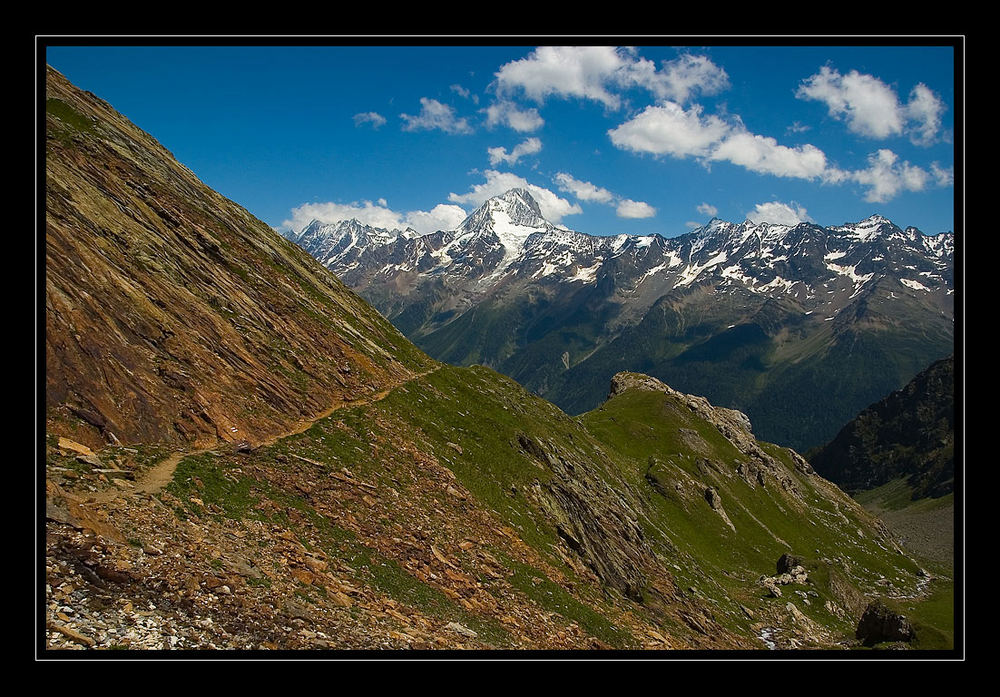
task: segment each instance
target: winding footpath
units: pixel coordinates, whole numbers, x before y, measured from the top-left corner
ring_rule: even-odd
[[[154,465],[137,479],[133,487],[122,489],[113,486],[103,491],[92,494],[89,498],[96,502],[104,502],[125,495],[154,494],[170,483],[179,464],[184,458],[214,451],[215,447],[197,450],[174,452]],[[439,363],[432,368],[413,375],[407,379],[375,394],[349,401],[338,401],[327,409],[310,419],[297,422],[292,429],[260,442],[257,447],[269,446],[285,438],[299,434],[307,430],[314,424],[341,409],[368,405],[381,401],[397,389],[435,372],[442,367]]]

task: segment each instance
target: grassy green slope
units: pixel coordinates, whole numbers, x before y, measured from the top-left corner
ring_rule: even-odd
[[[330,555],[348,560],[356,578],[427,614],[471,626],[494,648],[525,646],[497,618],[527,607],[543,611],[560,627],[577,626],[609,647],[642,647],[652,630],[687,646],[762,648],[756,637],[767,627],[806,646],[828,647],[852,637],[858,596],[912,596],[919,580],[917,565],[891,547],[872,517],[824,479],[801,472],[789,450],[761,443],[762,452],[774,460],[758,484],[743,475],[759,465],[677,397],[660,392],[628,390],[583,417],[573,418],[489,369],[445,367],[400,387],[379,402],[338,411],[302,433],[258,450],[251,457],[258,478],[246,488],[272,500],[293,501],[303,512],[303,525],[326,530]],[[443,579],[423,574],[413,547],[397,542],[413,531],[452,559],[458,572],[477,579],[492,601],[463,602]],[[786,551],[806,557],[812,584],[786,587],[782,599],[769,598],[758,577],[775,573],[775,561]],[[345,472],[372,487],[334,503],[300,493],[300,484]],[[567,476],[586,485],[590,515],[606,525],[606,542],[575,526],[563,494]],[[233,487],[212,501],[235,516],[254,515],[260,503]],[[709,505],[703,492],[709,485],[718,491],[733,529]],[[179,497],[193,493],[189,472],[179,468],[173,489]],[[207,483],[216,460],[186,460]],[[481,553],[497,562],[498,578],[484,572]],[[791,602],[812,623],[803,628],[786,606]],[[634,518],[635,527],[614,528],[615,515]],[[827,600],[846,610],[842,615],[826,608]],[[625,552],[602,560],[616,544]],[[462,541],[476,539],[476,547],[464,551]],[[637,594],[627,582],[642,580]]]
[[[825,602],[846,603],[829,579],[831,574],[848,579],[849,584],[869,596],[884,592],[886,579],[893,584],[895,594],[908,595],[915,590],[917,566],[910,559],[890,549],[882,535],[873,532],[873,518],[827,481],[797,470],[789,450],[761,442],[762,450],[780,462],[801,497],[794,496],[778,482],[770,479],[763,486],[736,475],[737,465],[751,462],[712,426],[696,417],[678,398],[655,392],[626,392],[580,418],[590,431],[622,455],[623,474],[637,487],[641,488],[660,525],[658,531],[676,550],[678,584],[710,599],[729,621],[747,632],[755,622],[740,612],[740,604],[765,615],[788,602],[789,590],[781,600],[770,598],[752,582],[761,574],[774,575],[774,560],[787,551],[805,558],[816,585],[806,588],[788,587],[805,593],[811,604],[791,595],[799,610],[823,626],[848,634],[852,623],[827,611]],[[717,489],[734,530],[705,503],[703,484]]]

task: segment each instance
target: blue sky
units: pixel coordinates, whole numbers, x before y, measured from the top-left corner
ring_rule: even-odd
[[[530,187],[550,221],[584,232],[678,235],[716,216],[727,220],[812,221],[826,226],[857,221],[876,213],[931,234],[954,229],[954,52],[951,46],[635,46],[446,46],[203,46],[117,47],[49,45],[46,60],[78,86],[96,93],[157,139],[208,184],[276,228],[300,227],[314,217],[330,221],[352,216],[385,227],[409,225],[423,232],[453,226],[487,197],[517,185]]]

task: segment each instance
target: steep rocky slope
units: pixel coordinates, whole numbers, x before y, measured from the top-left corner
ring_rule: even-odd
[[[49,640],[56,646],[72,643],[59,627],[82,634],[101,646],[172,648],[517,648],[521,649],[648,648],[748,649],[849,647],[867,597],[920,598],[925,584],[920,567],[901,554],[881,524],[789,450],[754,440],[745,417],[632,373],[617,377],[607,404],[577,421],[488,369],[442,367],[388,391],[379,401],[342,407],[303,432],[247,452],[229,447],[174,458],[176,469],[163,489],[145,485],[166,450],[105,448],[89,462],[53,442],[49,458]],[[802,559],[799,576],[776,571],[776,561],[790,552]]]
[[[60,75],[49,68],[46,93],[45,344],[48,429],[96,447],[106,443],[169,441],[177,444],[266,439],[339,400],[349,399],[394,383],[430,364],[390,324],[294,245],[288,243],[240,207],[209,189],[152,139],[95,96],[75,89]]]
[[[313,260],[202,184],[153,141],[93,96],[81,93],[50,70],[47,121],[47,382],[44,623],[41,649],[347,649],[840,648],[858,645],[853,631],[869,596],[921,602],[928,582],[877,521],[791,451],[755,440],[746,417],[635,374],[616,375],[608,401],[577,419],[485,367],[457,368],[432,362]]]
[[[834,440],[810,455],[810,461],[818,471],[847,491],[853,493],[878,487],[894,479],[905,478],[913,491],[912,498],[939,497],[954,491],[954,447],[956,418],[954,396],[954,355],[935,363],[919,374],[903,388],[868,407],[842,429]]]

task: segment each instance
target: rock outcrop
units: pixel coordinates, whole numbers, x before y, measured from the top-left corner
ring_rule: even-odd
[[[873,601],[867,607],[859,622],[856,632],[856,638],[860,640],[867,646],[872,646],[878,643],[887,642],[912,642],[916,637],[916,632],[906,617],[893,611],[880,601]]]
[[[954,398],[954,355],[933,364],[916,376],[904,387],[865,409],[846,425],[831,442],[811,454],[810,461],[821,474],[851,493],[876,488],[894,479],[905,478],[914,499],[944,496],[954,490],[955,409]]]
[[[769,474],[782,489],[794,496],[800,496],[797,487],[785,468],[761,448],[753,434],[750,419],[743,413],[737,410],[715,406],[702,396],[685,394],[650,376],[632,372],[619,372],[613,377],[608,395],[609,400],[629,389],[662,392],[678,399],[691,411],[712,425],[741,453],[748,458],[748,462],[739,464],[736,471],[748,481],[764,486]],[[798,471],[807,476],[812,474],[812,469],[800,456],[789,450]]]
[[[544,487],[543,504],[556,521],[556,529],[572,550],[576,552],[603,582],[635,600],[641,600],[648,583],[647,572],[654,558],[638,522],[635,507],[627,505],[621,491],[615,491],[594,471],[592,464],[578,460],[574,461],[570,455],[549,444],[544,445],[537,440],[521,434],[518,439],[519,446],[555,475]]]

